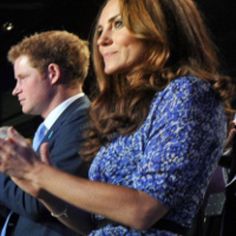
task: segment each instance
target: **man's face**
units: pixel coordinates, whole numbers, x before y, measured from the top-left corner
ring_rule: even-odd
[[[22,106],[22,112],[27,114],[38,115],[43,115],[47,110],[50,103],[50,99],[51,87],[49,79],[45,78],[45,76],[41,74],[39,70],[33,67],[32,66],[28,57],[24,55],[22,55],[15,60],[14,65],[14,73],[16,81],[16,85],[12,92],[12,96],[17,96],[21,106]]]

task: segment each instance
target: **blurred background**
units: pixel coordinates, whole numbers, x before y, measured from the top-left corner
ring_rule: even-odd
[[[15,84],[12,66],[6,61],[6,55],[11,45],[15,44],[25,36],[38,32],[55,29],[64,29],[76,33],[83,39],[89,39],[94,19],[103,0],[63,0],[59,1],[51,0],[1,0],[0,3],[0,126],[8,125],[13,126],[26,137],[31,137],[41,119],[40,117],[35,117],[22,114],[21,109],[16,98],[10,94]],[[236,78],[236,47],[233,46],[236,42],[236,21],[235,17],[236,11],[236,0],[196,0],[196,1],[203,13],[207,24],[213,39],[218,47],[223,72]],[[93,80],[91,72],[85,85],[85,91],[90,93],[90,84]]]

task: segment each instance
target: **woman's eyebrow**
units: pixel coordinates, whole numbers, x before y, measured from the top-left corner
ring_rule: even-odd
[[[116,14],[118,15],[115,15],[108,19],[108,21],[109,23],[113,22],[116,18],[120,16],[120,14]],[[101,24],[98,24],[97,29],[101,28],[102,27]]]

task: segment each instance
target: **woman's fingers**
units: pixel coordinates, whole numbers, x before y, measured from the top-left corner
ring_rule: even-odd
[[[18,143],[23,146],[28,146],[29,144],[29,142],[21,135],[12,127],[11,126],[8,130],[8,138],[12,140],[17,143]]]
[[[40,148],[40,157],[41,161],[49,165],[50,164],[49,155],[48,143],[43,143]]]

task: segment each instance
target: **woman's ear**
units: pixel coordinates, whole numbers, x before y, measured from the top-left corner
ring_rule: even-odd
[[[54,63],[50,63],[48,66],[48,79],[50,80],[51,84],[55,84],[55,83],[59,82],[59,81],[61,78],[61,70],[59,66],[60,65],[58,65]]]

